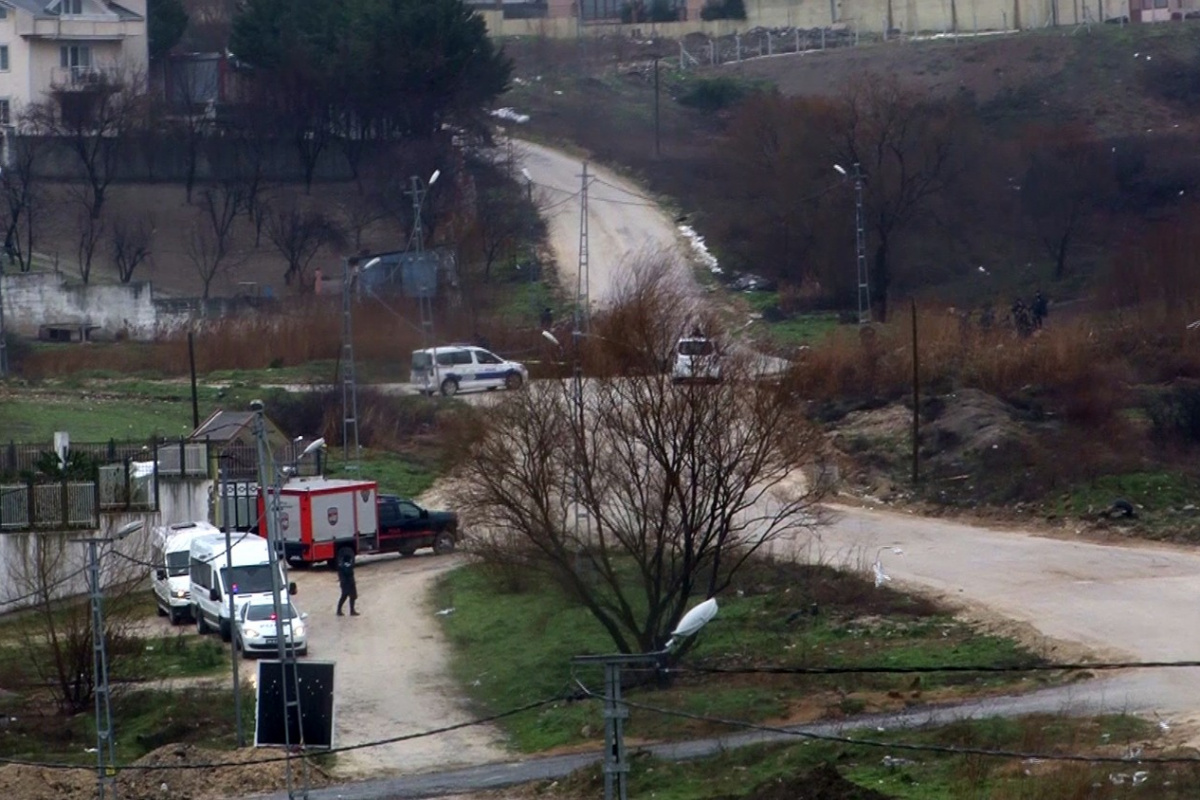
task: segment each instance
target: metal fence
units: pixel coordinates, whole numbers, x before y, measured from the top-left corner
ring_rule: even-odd
[[[183,439],[176,441],[118,442],[111,440],[106,443],[70,443],[70,453],[80,454],[87,460],[102,465],[121,463],[156,463],[159,475],[170,475],[182,477],[202,477],[208,473],[208,442],[189,442]],[[25,479],[36,474],[41,460],[54,450],[45,444],[11,443],[0,446],[0,480]]]
[[[775,29],[757,28],[746,32],[717,37],[690,36],[680,43],[680,66],[682,70],[703,66],[710,66],[788,53],[796,53],[854,46],[859,43],[859,32],[840,26],[821,28],[789,28]]]

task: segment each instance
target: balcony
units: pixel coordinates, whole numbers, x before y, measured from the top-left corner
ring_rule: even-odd
[[[140,20],[122,19],[116,16],[66,17],[41,17],[33,18],[23,15],[18,15],[18,34],[27,38],[55,41],[60,40],[120,41],[130,36],[145,33],[145,22]]]
[[[54,67],[51,72],[51,88],[56,91],[79,92],[96,92],[108,89],[114,89],[119,87],[119,82],[116,77],[98,68],[78,66],[79,67]]]

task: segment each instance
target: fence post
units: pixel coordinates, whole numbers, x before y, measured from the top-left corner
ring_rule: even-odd
[[[681,41],[679,46],[680,50],[680,55],[679,59],[680,65],[680,71],[685,73],[686,69],[686,52],[685,47],[683,42]]]
[[[98,464],[94,471],[93,492],[94,496],[93,517],[94,527],[99,530],[99,526],[101,503],[100,478],[100,469]]]
[[[735,34],[735,53],[736,61],[739,62],[742,60],[741,47],[741,38],[740,34]]]
[[[60,481],[61,515],[62,528],[66,530],[69,526],[69,510],[68,485],[67,478],[64,474]]]
[[[154,511],[160,511],[160,493],[158,469],[158,442],[156,438],[154,445],[153,454],[154,472],[153,476],[154,480]]]
[[[29,527],[32,530],[35,526],[36,503],[34,497],[34,482],[33,478],[27,478],[27,511]]]
[[[132,484],[130,477],[130,460],[127,455],[123,460],[123,474],[125,487],[125,510],[127,511],[131,508]]]
[[[824,51],[826,48],[826,29],[822,27],[821,32],[821,49]]]
[[[769,56],[773,55],[772,36],[770,30],[767,33],[767,55]]]

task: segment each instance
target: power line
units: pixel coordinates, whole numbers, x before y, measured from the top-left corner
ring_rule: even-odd
[[[1182,660],[1178,661],[1149,661],[1078,663],[1046,663],[1023,665],[942,665],[899,667],[881,666],[827,667],[790,667],[774,666],[729,668],[713,667],[698,667],[668,668],[662,672],[680,674],[765,674],[798,675],[907,674],[956,673],[1007,673],[1081,671],[1109,671],[1129,669],[1200,668],[1200,660]]]
[[[1200,764],[1200,756],[1143,756],[1139,753],[1127,756],[1090,756],[1073,754],[1033,752],[992,748],[900,742],[890,742],[872,739],[864,739],[792,729],[662,708],[623,699],[618,702],[624,706],[662,715],[713,723],[748,730],[796,737],[808,740],[855,746],[956,755],[975,755],[1001,758],[1098,764]],[[595,699],[601,697],[585,688],[586,693]]]
[[[488,716],[424,731],[318,751],[320,755],[342,753],[439,735],[496,721],[555,703],[589,698],[590,692],[577,691],[535,701]],[[281,762],[289,759],[287,754],[243,761],[222,761],[206,763],[169,765],[165,764],[145,765],[128,764],[116,767],[118,772],[152,772],[178,770],[221,769]],[[0,757],[0,764],[59,770],[94,770],[92,766],[58,762],[45,762],[4,757]]]
[[[88,567],[84,566],[70,573],[51,584],[37,589],[24,595],[13,598],[0,601],[0,606],[4,606],[18,604],[28,600],[37,598],[67,583],[87,571]]]

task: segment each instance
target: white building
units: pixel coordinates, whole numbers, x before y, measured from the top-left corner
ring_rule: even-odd
[[[11,124],[13,115],[24,105],[42,102],[54,95],[61,97],[93,91],[105,81],[123,76],[144,76],[148,67],[148,44],[145,0],[124,0],[119,4],[110,0],[0,0],[0,124]]]

